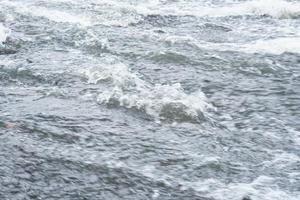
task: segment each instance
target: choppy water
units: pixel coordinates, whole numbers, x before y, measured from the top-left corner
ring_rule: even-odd
[[[190,200],[194,199],[233,200],[300,200],[300,2],[279,0],[50,0],[0,0],[0,199],[8,200],[39,199],[135,199],[140,200],[151,199]]]

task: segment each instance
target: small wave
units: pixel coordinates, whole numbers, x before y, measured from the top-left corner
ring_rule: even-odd
[[[183,44],[192,46],[197,48],[209,50],[233,51],[237,51],[247,53],[265,53],[272,54],[293,53],[300,53],[300,36],[294,37],[282,37],[271,39],[258,40],[250,43],[216,43],[204,41],[197,40],[190,37],[169,36],[161,39],[161,41],[172,45],[177,44]]]
[[[164,52],[162,51],[158,51],[160,52],[152,52],[146,55],[146,58],[148,58],[153,61],[159,63],[168,63],[185,64],[196,64],[198,63],[187,56],[183,54],[181,54],[177,52],[168,51]]]
[[[254,43],[245,45],[242,49],[247,52],[252,53],[266,53],[277,54],[281,54],[285,52],[296,53],[300,53],[300,37],[293,37],[289,38],[279,38],[267,40],[261,40]]]
[[[28,4],[12,2],[8,2],[7,1],[3,2],[6,6],[13,7],[17,13],[39,17],[43,17],[48,19],[48,20],[61,23],[65,23],[78,24],[84,26],[91,26],[92,24],[91,19],[85,16],[75,15],[57,10],[53,10],[45,8],[40,6],[36,6]]]
[[[236,3],[222,7],[218,6],[202,6],[198,4],[186,3],[181,6],[177,6],[173,7],[169,5],[165,4],[165,5],[157,3],[153,4],[139,5],[134,8],[139,13],[143,15],[152,15],[191,16],[206,17],[204,16],[213,17],[224,17],[228,16],[251,15],[268,15],[277,18],[294,18],[300,16],[300,4],[295,2],[289,2],[282,0],[256,0],[240,3]]]
[[[2,67],[0,62],[0,81],[5,84],[12,83],[20,83],[29,85],[38,84],[45,82],[46,82],[46,80],[42,75],[34,73],[32,70],[24,68],[13,67],[9,66],[8,66],[3,65]]]
[[[185,93],[183,89],[179,83],[170,85],[163,85],[159,84],[153,85],[141,79],[137,74],[130,72],[127,66],[121,63],[110,62],[109,63],[105,63],[99,67],[86,70],[83,72],[87,78],[89,83],[97,84],[98,83],[106,83],[110,85],[109,89],[102,92],[97,96],[97,102],[104,104],[115,105],[131,109],[136,109],[142,111],[158,120],[171,121],[197,121],[205,115],[205,111],[212,107],[207,101],[205,95],[200,91],[189,94]]]
[[[132,13],[131,10],[123,9],[116,5],[112,7],[110,4],[106,5],[105,2],[101,2],[101,6],[95,3],[92,10],[94,13],[94,15],[90,15],[76,14],[58,10],[45,8],[37,4],[21,3],[5,1],[2,3],[6,6],[14,8],[15,12],[26,15],[29,15],[37,17],[42,17],[54,22],[63,23],[76,24],[80,25],[84,27],[96,25],[113,26],[122,27],[126,27],[132,24],[137,24],[142,18],[137,14]],[[73,2],[72,0],[72,4],[74,7],[78,7],[79,2]],[[76,12],[82,12],[81,10]]]
[[[11,31],[8,28],[4,27],[2,23],[0,23],[0,46],[2,46],[5,41],[6,41],[8,36],[9,36]]]

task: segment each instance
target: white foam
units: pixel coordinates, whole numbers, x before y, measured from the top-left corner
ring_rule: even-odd
[[[134,13],[134,8],[130,3],[120,2],[119,2],[118,2],[102,0],[97,2],[97,4],[92,8],[98,12],[98,14],[94,16],[95,22],[95,24],[99,24],[107,26],[113,26],[126,27],[130,25],[131,24],[135,24],[141,21],[142,17],[135,12]]]
[[[233,51],[238,51],[248,53],[262,53],[277,54],[281,54],[286,52],[293,53],[300,53],[300,36],[290,37],[282,37],[271,39],[267,39],[259,40],[248,43],[217,43],[202,41],[198,41],[191,37],[187,36],[166,36],[159,39],[160,41],[165,42],[171,45],[184,43],[199,48],[210,50]]]
[[[99,49],[108,49],[109,47],[109,42],[107,38],[100,38],[96,35],[95,34],[92,30],[88,29],[83,36],[79,36],[78,40],[75,41],[75,45],[78,47],[84,47],[82,46],[89,47],[95,47]]]
[[[2,23],[0,23],[0,45],[2,45],[4,44],[2,43],[6,41],[8,36],[9,36],[10,32],[11,32],[10,29],[9,29],[5,27],[4,27]]]
[[[280,37],[278,38],[262,40],[258,40],[250,43],[225,43],[217,44],[215,43],[199,42],[195,44],[200,48],[210,49],[213,50],[232,51],[236,51],[248,53],[254,53],[271,54],[275,54],[279,55],[286,52],[291,53],[300,53],[300,37]]]
[[[93,2],[93,10],[97,11],[97,15],[85,14],[75,14],[63,11],[52,9],[46,8],[39,5],[34,4],[13,2],[7,1],[3,1],[3,4],[14,8],[16,12],[27,15],[35,16],[39,17],[43,17],[55,22],[75,24],[78,24],[85,27],[88,26],[98,25],[99,24],[107,26],[113,26],[126,27],[131,24],[138,23],[142,18],[137,14],[135,14],[126,9],[128,5],[130,8],[130,4],[120,4],[124,6],[118,6],[118,3],[109,3],[104,1],[99,5],[95,2]],[[56,0],[56,3],[65,2],[70,2],[75,7],[81,4],[79,2],[64,0]],[[82,3],[86,2],[81,2]]]
[[[208,179],[193,183],[185,183],[186,186],[189,186],[202,194],[206,197],[212,198],[218,200],[240,200],[247,196],[254,200],[296,200],[300,198],[300,193],[298,192],[293,193],[289,193],[280,189],[276,183],[276,179],[266,176],[258,176],[253,182],[247,183],[232,183],[226,184],[219,181],[215,179]]]
[[[241,50],[251,53],[264,53],[281,54],[285,52],[298,53],[300,53],[300,37],[291,37],[289,38],[280,38],[265,40],[260,40],[250,44],[244,45]]]
[[[103,104],[116,104],[121,107],[132,108],[143,111],[158,120],[198,120],[201,115],[205,115],[205,111],[212,106],[208,103],[204,94],[200,91],[190,94],[185,93],[183,89],[179,83],[170,85],[160,85],[162,84],[153,85],[141,79],[138,74],[131,72],[125,64],[109,61],[111,62],[105,62],[100,66],[86,70],[83,72],[88,79],[88,83],[98,84],[99,83],[105,83],[110,85],[109,89],[105,90],[98,95],[97,100]]]
[[[79,24],[85,26],[89,26],[92,24],[90,19],[88,17],[84,16],[74,15],[64,12],[56,10],[50,10],[45,8],[39,7],[34,7],[27,9],[23,10],[23,11],[31,13],[34,16],[45,17],[52,21],[59,22],[64,22],[68,23]]]
[[[91,19],[89,17],[81,15],[76,15],[61,11],[57,10],[48,9],[40,6],[36,6],[28,4],[14,2],[4,1],[3,3],[7,6],[13,7],[14,8],[16,12],[23,14],[40,17],[43,17],[55,22],[65,23],[78,24],[84,26],[88,26],[92,25]]]
[[[257,0],[259,1],[254,1],[249,3],[249,9],[253,14],[260,15],[268,15],[279,18],[288,18],[299,17],[300,15],[300,6],[299,2],[289,2],[281,0]]]
[[[212,178],[204,179],[194,182],[175,177],[166,173],[162,174],[153,166],[146,166],[148,167],[141,168],[137,167],[132,169],[137,170],[145,176],[158,181],[158,180],[170,185],[174,184],[181,185],[180,190],[185,190],[192,189],[196,191],[199,196],[206,197],[210,199],[221,200],[241,200],[245,197],[250,197],[251,200],[298,200],[300,196],[300,192],[294,191],[292,192],[284,189],[279,186],[280,181],[276,178],[262,175],[257,177],[251,181],[247,182],[235,182],[225,183],[220,180]],[[219,158],[215,157],[209,158],[201,155],[199,162],[207,163],[208,162],[218,162]],[[287,174],[290,176],[296,175],[290,181],[291,184],[297,184],[297,177],[300,174],[295,172],[294,174]],[[277,158],[275,158],[273,166],[278,163]],[[284,158],[281,162],[290,162]],[[286,157],[294,158],[294,156],[290,157],[290,156],[283,155],[281,156]],[[299,158],[293,161],[298,162]],[[203,158],[207,160],[203,162]],[[280,152],[283,154],[285,152]],[[264,165],[267,163],[263,163]]]
[[[140,4],[134,7],[137,12],[144,15],[170,15],[185,16],[190,15],[204,17],[202,16],[217,17],[233,16],[244,15],[269,15],[276,18],[281,18],[300,17],[300,3],[294,2],[289,2],[282,0],[255,0],[253,1],[248,1],[240,3],[234,3],[228,4],[224,6],[215,6],[211,5],[209,6],[196,2],[192,3],[185,2],[181,4],[177,4],[173,6],[169,4],[164,4],[156,2],[154,3]]]

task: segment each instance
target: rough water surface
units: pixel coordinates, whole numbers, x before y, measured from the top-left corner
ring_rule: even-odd
[[[147,199],[172,200],[300,200],[300,2],[294,0],[84,0],[0,0],[0,200],[44,199],[71,199],[143,200]]]

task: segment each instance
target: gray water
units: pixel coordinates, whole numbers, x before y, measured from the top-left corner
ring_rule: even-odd
[[[0,200],[54,199],[75,200],[79,199],[136,200],[154,199],[187,200],[197,199],[202,200],[300,200],[300,2],[279,0],[90,0],[0,0]]]

